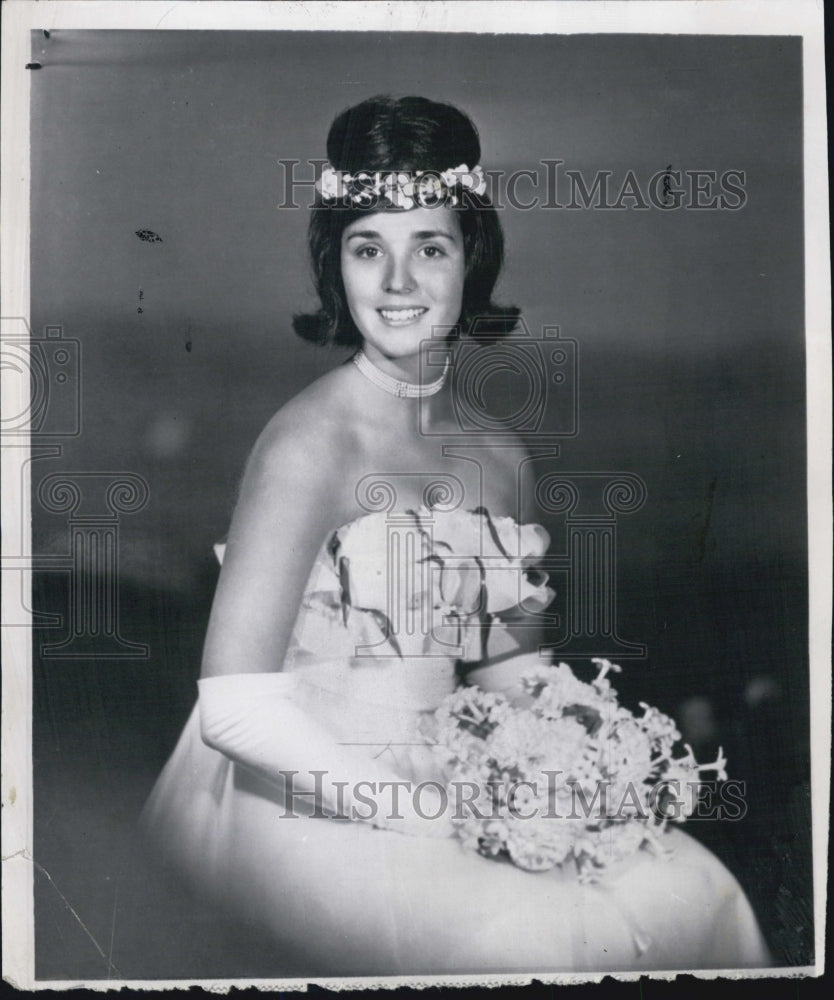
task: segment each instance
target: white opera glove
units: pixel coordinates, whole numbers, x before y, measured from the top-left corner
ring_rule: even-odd
[[[202,739],[206,744],[275,785],[292,798],[309,804],[315,799],[316,815],[342,816],[411,835],[441,837],[451,836],[452,826],[448,814],[430,820],[438,810],[439,793],[431,787],[423,789],[419,798],[419,809],[415,809],[412,785],[381,761],[367,757],[351,747],[338,744],[331,733],[292,698],[299,682],[296,674],[276,672],[213,676],[198,681]],[[399,783],[396,811],[391,808],[393,788],[389,783]],[[292,809],[292,802],[286,801],[287,810]]]

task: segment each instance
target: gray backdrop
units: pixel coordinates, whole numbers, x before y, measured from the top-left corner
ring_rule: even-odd
[[[748,817],[731,828],[701,823],[694,831],[723,856],[749,890],[775,952],[786,965],[811,961],[809,882],[801,40],[795,38],[676,36],[510,36],[248,32],[57,31],[33,34],[32,111],[32,328],[55,325],[80,342],[81,434],[62,440],[62,455],[34,463],[33,482],[57,471],[128,471],[142,476],[150,489],[148,505],[120,521],[120,627],[125,639],[148,644],[146,660],[35,658],[36,850],[86,918],[106,938],[114,883],[144,916],[125,916],[110,965],[137,975],[279,974],[239,942],[192,933],[200,914],[184,906],[171,924],[159,899],[142,904],[123,842],[193,700],[203,631],[216,575],[210,545],[225,534],[245,456],[272,412],[345,354],[304,344],[293,337],[290,316],[314,305],[304,246],[308,212],[276,209],[284,194],[283,159],[323,158],[326,130],[337,111],[374,93],[419,94],[461,105],[480,127],[484,167],[509,171],[557,158],[589,179],[600,169],[646,181],[659,170],[745,170],[746,205],[738,211],[503,211],[508,250],[498,297],[521,306],[531,331],[553,323],[579,344],[579,435],[563,443],[559,469],[633,471],[648,484],[647,504],[619,525],[618,616],[622,637],[647,645],[648,657],[629,666],[619,689],[679,715],[700,751],[724,744],[733,776],[748,781]],[[44,882],[38,886],[37,935],[39,976],[107,975],[110,968]],[[47,554],[67,551],[67,519],[34,502],[34,551]],[[67,573],[43,572],[36,581],[35,609],[66,614]],[[36,647],[61,637],[61,627],[36,634]],[[185,947],[170,930],[190,927]],[[143,228],[159,235],[161,243],[136,237]]]

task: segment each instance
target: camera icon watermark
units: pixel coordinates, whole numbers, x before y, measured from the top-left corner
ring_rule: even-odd
[[[562,336],[559,326],[546,326],[535,336],[522,318],[518,318],[516,328],[505,334],[494,334],[495,316],[474,318],[470,327],[459,340],[447,344],[440,341],[449,331],[438,331],[437,343],[432,342],[421,355],[421,381],[435,380],[448,366],[457,435],[469,439],[501,440],[523,434],[544,443],[578,435],[578,342]],[[436,430],[430,418],[431,408],[420,399],[419,430],[425,436],[450,436],[448,429]]]
[[[6,403],[0,425],[0,433],[5,436],[76,437],[81,432],[80,343],[77,339],[65,337],[62,325],[47,325],[40,336],[33,335],[25,319],[21,317],[2,317],[0,321],[0,361],[6,382]]]

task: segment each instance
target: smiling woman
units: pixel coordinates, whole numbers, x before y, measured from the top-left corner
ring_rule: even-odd
[[[478,133],[462,111],[420,98],[374,98],[338,116],[328,139],[329,168],[309,232],[321,310],[295,321],[301,335],[358,347],[354,360],[316,380],[276,414],[256,443],[240,490],[207,633],[197,705],[144,811],[144,826],[157,851],[174,863],[194,888],[270,936],[278,954],[292,954],[306,975],[354,975],[720,968],[765,965],[769,959],[750,906],[732,875],[708,851],[680,832],[668,835],[671,857],[659,858],[638,843],[598,884],[587,884],[566,867],[536,875],[482,856],[457,839],[444,784],[448,774],[427,733],[428,718],[459,688],[481,686],[486,704],[517,704],[517,737],[550,773],[559,773],[575,718],[544,746],[525,722],[523,676],[537,664],[542,615],[554,596],[538,566],[549,546],[547,531],[531,523],[535,491],[526,450],[514,434],[473,441],[469,456],[443,442],[461,441],[450,370],[459,344],[477,329],[507,334],[518,317],[490,300],[502,261],[499,219],[482,190]],[[432,350],[446,356],[442,373],[426,378]],[[499,837],[526,837],[524,822],[510,825]],[[637,752],[621,742],[623,775]],[[556,815],[548,832],[570,833]]]

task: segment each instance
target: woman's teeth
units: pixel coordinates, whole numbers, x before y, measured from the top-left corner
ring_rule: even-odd
[[[380,313],[385,320],[391,322],[400,322],[414,319],[426,312],[425,308],[396,309],[379,309]]]

